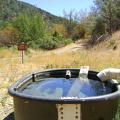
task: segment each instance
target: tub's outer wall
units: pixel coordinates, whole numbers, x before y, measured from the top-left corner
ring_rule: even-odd
[[[81,109],[81,120],[112,120],[114,119],[117,112],[118,104],[118,99],[114,99],[114,100],[98,101],[90,103],[87,102],[83,103],[82,102]],[[85,114],[82,114],[83,113]]]
[[[54,102],[45,102],[33,100],[27,99],[16,97],[14,97],[14,104],[15,120],[58,120],[58,113],[57,104]],[[118,103],[118,99],[116,99],[112,100],[101,101],[89,102],[81,103],[81,108],[79,115],[80,113],[81,119],[79,120],[113,120],[117,111]],[[67,119],[69,120],[69,118]],[[76,120],[75,118],[74,120]]]
[[[14,112],[15,120],[57,120],[58,117],[56,105],[55,103],[43,102],[32,100],[22,98],[14,97]]]

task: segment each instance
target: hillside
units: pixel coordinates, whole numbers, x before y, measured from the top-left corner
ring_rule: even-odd
[[[49,22],[49,24],[56,23],[60,23],[63,18],[56,16],[50,13],[39,8],[37,8],[37,7],[27,3],[16,0],[0,0],[0,12],[1,10],[0,14],[0,25],[2,25],[1,23],[4,23],[6,21],[11,21],[16,17],[20,15],[21,13],[25,12],[29,15],[32,15],[30,14],[34,12],[36,13],[40,13],[42,16],[45,22]],[[2,26],[0,26],[1,29]]]
[[[96,51],[103,51],[101,52],[106,51],[112,50],[115,51],[120,51],[120,30],[119,30],[115,32],[114,32],[112,36],[111,37],[107,37],[104,41],[93,47],[92,49]]]

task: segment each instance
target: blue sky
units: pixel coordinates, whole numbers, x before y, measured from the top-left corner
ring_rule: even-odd
[[[74,11],[78,12],[82,9],[83,10],[87,9],[88,12],[90,10],[90,6],[94,5],[93,2],[93,0],[18,0],[21,1],[26,2],[36,6],[39,8],[40,8],[46,11],[58,16],[63,16],[63,10],[66,10],[64,11],[69,12],[71,10],[76,10]]]

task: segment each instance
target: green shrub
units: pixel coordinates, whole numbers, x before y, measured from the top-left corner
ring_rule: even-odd
[[[27,43],[28,47],[31,48],[35,49],[39,49],[39,44],[36,44],[35,41],[30,41],[28,42]]]
[[[71,38],[69,38],[64,40],[63,41],[64,46],[65,45],[69,44],[73,42]]]
[[[25,52],[26,55],[29,55],[30,54],[30,50],[28,48]]]
[[[57,47],[58,43],[56,41],[55,42],[51,36],[47,36],[45,37],[41,40],[40,41],[40,48],[49,50],[54,49]]]
[[[9,48],[9,51],[12,51],[13,53],[17,51],[17,46],[13,46]]]
[[[6,46],[2,46],[1,48],[0,46],[0,50],[4,50],[9,48]]]
[[[63,37],[61,36],[55,36],[57,37],[53,36],[46,36],[42,39],[39,39],[40,45],[39,47],[43,49],[51,50],[52,49],[58,48],[62,46],[64,46],[72,42],[72,40],[70,39],[63,39]]]

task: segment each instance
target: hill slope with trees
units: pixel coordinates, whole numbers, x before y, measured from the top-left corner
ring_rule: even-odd
[[[0,22],[4,23],[2,24],[0,24],[0,25],[4,25],[5,22],[9,21],[13,22],[12,21],[14,18],[19,16],[20,14],[25,13],[29,16],[34,12],[34,13],[38,13],[41,14],[41,15],[45,21],[51,23],[52,25],[52,23],[56,24],[57,23],[61,23],[61,20],[64,18],[59,17],[49,13],[49,12],[43,10],[39,8],[37,8],[37,7],[27,3],[21,1],[15,0],[0,0],[0,12],[1,10],[0,15]],[[0,28],[2,27],[4,26],[0,26]]]
[[[92,6],[91,10],[88,14],[86,11],[82,10],[78,12],[73,11],[75,10],[70,10],[69,12],[63,11],[63,18],[50,14],[50,13],[43,10],[27,3],[16,0],[0,0],[0,12],[1,10],[0,17],[0,47],[5,46],[9,47],[14,45],[19,42],[24,42],[28,44],[28,47],[31,47],[37,49],[54,49],[68,44],[82,38],[87,40],[87,44],[91,45],[95,45],[95,44],[105,40],[106,37],[111,37],[114,32],[120,29],[120,1],[118,0],[94,0],[94,6]]]

